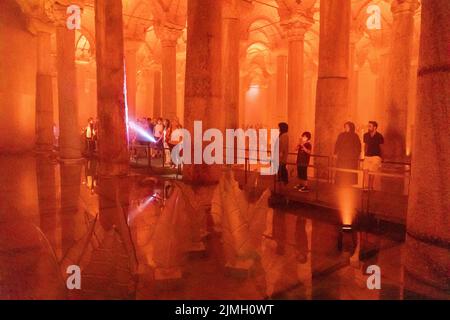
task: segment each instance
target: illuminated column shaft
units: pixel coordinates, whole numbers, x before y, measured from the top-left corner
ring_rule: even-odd
[[[357,122],[358,116],[358,110],[357,106],[358,96],[358,78],[356,50],[356,46],[363,34],[356,30],[352,29],[350,35],[350,45],[349,76],[350,82],[349,87],[350,85],[349,94],[349,105],[347,119],[353,119],[353,122]]]
[[[392,2],[391,8],[393,15],[392,36],[391,53],[389,63],[387,102],[387,125],[385,133],[386,143],[384,147],[384,158],[391,160],[404,160],[406,153],[406,145],[407,117],[411,66],[414,31],[414,14],[419,6],[418,0],[396,0]]]
[[[287,57],[284,55],[278,55],[277,58],[277,109],[276,116],[277,122],[287,121]]]
[[[95,5],[96,25],[96,39],[97,87],[97,110],[99,121],[98,144],[99,174],[106,176],[124,175],[128,173],[128,148],[124,93],[124,58],[122,14],[122,0],[96,0]]]
[[[162,87],[161,86],[162,100],[162,116],[172,121],[177,117],[177,92],[176,88],[177,82],[177,62],[176,58],[177,48],[177,41],[182,32],[182,27],[172,24],[167,23],[164,25],[154,27],[156,34],[161,42],[161,57],[162,77],[161,81]]]
[[[127,100],[128,114],[131,119],[136,117],[136,104],[137,82],[137,61],[136,59],[137,51],[142,42],[135,40],[126,39],[125,44],[125,60],[126,78],[127,96]]]
[[[330,0],[321,3],[320,12],[320,31],[319,54],[319,64],[316,99],[315,122],[315,142],[314,153],[322,155],[332,155],[335,141],[338,135],[342,130],[342,126],[346,120],[348,104],[348,94],[349,80],[348,76],[349,68],[349,46],[350,24],[350,16],[351,12],[350,1]]]
[[[36,85],[36,146],[38,150],[47,151],[51,151],[53,148],[53,142],[54,138],[53,133],[53,117],[54,113],[53,104],[53,93],[51,59],[50,51],[51,49],[50,32],[38,31],[37,36],[37,62]]]
[[[216,3],[212,1],[188,0],[188,24],[186,64],[185,106],[184,125],[191,133],[193,143],[202,143],[194,140],[193,130],[194,120],[201,120],[203,124],[203,130],[210,128],[222,128],[223,111],[221,107],[221,45],[220,41],[221,35],[221,24],[216,22],[221,20],[220,10],[217,10]],[[218,181],[220,174],[220,167],[216,165],[192,165],[184,165],[183,174],[183,180],[194,183],[213,183]]]
[[[154,118],[158,118],[162,116],[161,109],[161,71],[155,69],[154,74],[154,79],[153,100],[153,116]]]
[[[238,0],[222,1],[223,6],[222,9],[222,40],[223,46],[222,50],[223,56],[223,66],[222,70],[223,76],[223,83],[222,87],[223,91],[223,105],[225,113],[225,128],[235,128],[239,127],[239,61],[240,29],[240,25],[238,7]]]
[[[306,22],[301,21],[288,27],[288,111],[290,142],[290,151],[294,150],[298,142],[298,140],[302,132],[307,130],[307,124],[306,107],[303,102],[303,84],[304,72],[303,68],[304,56],[304,36],[307,29],[311,24]]]
[[[75,61],[75,30],[69,30],[65,24],[65,19],[56,27],[57,57],[57,68],[58,76],[57,76],[58,90],[59,120],[60,133],[59,140],[59,156],[62,161],[76,160],[81,158],[80,128],[78,115],[77,87]]]
[[[416,125],[412,164],[412,176],[408,208],[405,265],[406,289],[432,296],[436,295],[447,299],[450,288],[449,278],[450,255],[450,160],[450,56],[448,52],[450,40],[450,26],[448,19],[450,12],[450,2],[446,0],[422,0],[420,48],[418,78],[418,101],[416,109]],[[443,296],[443,292],[447,292],[447,296]]]
[[[176,41],[171,41],[167,40],[162,42],[162,48],[163,52],[162,57],[162,96],[163,116],[169,120],[173,120],[176,116]]]

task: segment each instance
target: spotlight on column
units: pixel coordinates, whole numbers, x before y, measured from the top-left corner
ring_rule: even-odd
[[[352,255],[354,253],[357,243],[357,233],[353,231],[352,225],[348,224],[342,224],[340,230],[338,240],[338,249],[341,251],[349,253]]]
[[[353,231],[352,226],[351,224],[343,224],[341,227],[342,232],[351,232]]]

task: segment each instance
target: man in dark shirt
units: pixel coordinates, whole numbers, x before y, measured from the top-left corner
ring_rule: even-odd
[[[380,169],[382,161],[382,150],[381,145],[384,144],[384,139],[382,135],[377,131],[378,127],[378,123],[375,121],[370,121],[368,127],[368,132],[364,134],[363,138],[365,146],[365,157],[364,161],[363,168],[366,171],[376,172]],[[373,189],[373,184],[374,176],[369,174],[368,184],[368,189]]]

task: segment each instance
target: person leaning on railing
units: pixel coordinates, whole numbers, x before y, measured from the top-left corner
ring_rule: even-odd
[[[335,144],[334,154],[336,158],[336,168],[357,170],[358,169],[361,152],[361,142],[359,137],[356,133],[355,126],[352,122],[346,122],[344,125],[344,132],[340,133]],[[357,173],[348,172],[344,172],[337,170],[335,177],[336,184],[343,185],[353,185],[358,183],[358,177]]]
[[[381,145],[384,144],[384,139],[383,135],[378,132],[378,123],[375,121],[369,121],[368,128],[368,132],[364,134],[365,154],[363,165],[363,170],[371,172],[377,172],[381,168],[382,160],[382,150]],[[367,187],[363,186],[365,190],[373,190],[374,179],[374,175],[369,175]]]

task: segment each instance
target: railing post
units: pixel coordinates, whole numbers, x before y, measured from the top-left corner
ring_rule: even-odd
[[[246,186],[247,183],[247,173],[248,167],[247,169],[248,164],[248,160],[246,156],[245,158],[244,169],[245,175],[245,179],[244,180]]]

